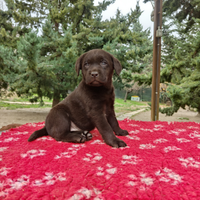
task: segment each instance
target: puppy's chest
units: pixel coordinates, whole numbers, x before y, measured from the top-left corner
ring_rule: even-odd
[[[105,114],[110,108],[112,104],[112,102],[108,100],[101,100],[97,99],[99,100],[94,100],[85,106],[85,108],[87,108],[89,112],[100,114],[104,113]]]

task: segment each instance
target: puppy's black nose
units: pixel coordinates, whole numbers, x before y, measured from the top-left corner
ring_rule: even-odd
[[[95,72],[91,72],[91,76],[94,77],[98,77],[98,75],[99,75],[97,71],[93,71]]]

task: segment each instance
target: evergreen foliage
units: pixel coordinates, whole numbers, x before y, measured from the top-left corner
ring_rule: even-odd
[[[16,54],[11,47],[5,47],[4,45],[0,45],[0,88],[1,92],[0,93],[0,97],[6,93],[8,93],[9,92],[5,90],[9,88],[7,87],[13,83],[13,76],[14,78],[17,73],[18,75],[18,70],[17,68],[21,66],[23,64],[16,56]],[[10,87],[10,91],[12,92],[13,91]]]
[[[119,59],[124,69],[122,74],[122,78],[115,76],[114,80],[120,83],[121,88],[127,88],[134,84],[132,81],[132,73],[139,73],[150,66],[152,55],[152,43],[149,30],[143,31],[138,19],[142,12],[138,2],[135,10],[131,10],[130,13],[124,16],[118,10],[115,17],[104,21],[102,19],[102,11],[106,10],[109,5],[116,1],[114,0],[105,0],[96,6],[94,5],[93,0],[44,0],[40,1],[34,0],[26,0],[22,1],[14,0],[5,0],[8,10],[0,13],[4,18],[0,18],[1,28],[0,36],[4,42],[1,49],[2,55],[0,55],[0,69],[3,75],[0,78],[1,85],[5,88],[9,85],[10,90],[16,92],[19,96],[26,95],[32,101],[39,101],[43,103],[42,97],[47,97],[53,100],[53,105],[55,105],[71,91],[75,88],[80,80],[75,73],[74,64],[79,55],[92,49],[98,48],[103,49],[109,52]],[[12,64],[7,59],[13,60]]]
[[[193,108],[196,108],[199,113],[200,113],[200,46],[200,2],[198,1],[176,1],[166,0],[163,4],[163,30],[164,34],[163,38],[162,53],[161,82],[164,82],[168,84],[167,92],[167,96],[172,100],[173,106],[169,108],[161,109],[159,110],[163,113],[165,113],[168,115],[172,115],[177,112],[180,107],[185,108],[186,105]],[[150,83],[151,74],[149,74],[144,77],[139,77],[140,82]],[[146,3],[149,0],[145,0]]]
[[[103,47],[103,49],[109,52],[119,59],[123,67],[123,70],[120,77],[116,76],[114,78],[114,83],[118,88],[122,88],[126,90],[125,101],[128,93],[132,91],[132,87],[134,84],[133,77],[137,76],[137,74],[142,72],[146,73],[152,64],[152,42],[150,36],[150,30],[148,29],[144,31],[142,30],[143,28],[139,21],[139,18],[142,12],[139,6],[139,2],[138,1],[135,10],[131,10],[129,14],[124,16],[123,16],[118,9],[115,18],[111,18],[110,21],[106,21],[105,23],[109,24],[109,25],[105,32],[104,41],[106,38],[110,39]]]
[[[10,62],[10,60],[14,60],[13,59],[15,60],[15,58],[11,58],[12,55],[16,55],[14,54],[15,51],[16,53],[17,42],[19,39],[19,32],[23,31],[18,27],[14,27],[14,25],[12,19],[12,13],[8,10],[9,11],[1,10],[0,8],[0,45],[1,43],[0,52],[0,92],[1,90],[0,97],[7,89],[9,84],[7,78],[5,78],[8,74],[12,74],[16,72],[13,68]],[[13,53],[11,53],[12,50],[13,52]],[[5,52],[8,51],[7,53]],[[8,59],[9,59],[9,60],[5,60]]]
[[[185,32],[189,31],[189,30],[195,23],[195,19],[198,18],[196,19],[200,18],[200,11],[199,13],[200,1],[198,0],[163,0],[163,15],[164,19],[166,17],[173,16],[176,21],[177,19],[178,23],[185,23],[186,27],[182,30]],[[148,2],[152,2],[152,0],[143,0],[144,3]],[[186,24],[185,22],[186,20]]]

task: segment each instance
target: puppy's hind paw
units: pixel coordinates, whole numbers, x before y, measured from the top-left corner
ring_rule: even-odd
[[[85,140],[88,141],[92,139],[92,134],[87,131],[84,131],[80,134],[87,139]]]

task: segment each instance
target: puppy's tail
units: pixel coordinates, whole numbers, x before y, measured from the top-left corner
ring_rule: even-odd
[[[43,127],[43,128],[32,133],[28,140],[30,142],[38,138],[43,136],[47,136],[48,134],[46,128],[47,127]]]

